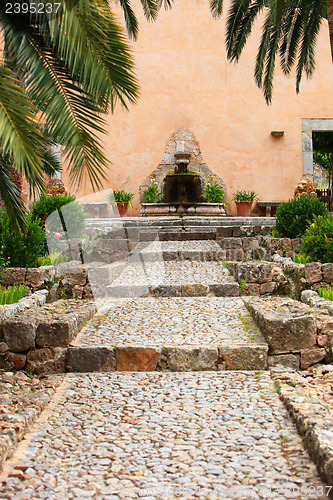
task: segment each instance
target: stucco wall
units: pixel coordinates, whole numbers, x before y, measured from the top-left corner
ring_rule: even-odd
[[[302,83],[301,92],[297,97],[293,77],[285,78],[277,67],[273,105],[267,106],[260,90],[256,87],[253,76],[253,70],[260,32],[257,24],[238,65],[230,64],[226,59],[224,44],[225,18],[215,21],[210,13],[208,0],[176,0],[169,11],[162,10],[156,23],[148,23],[143,18],[139,1],[135,0],[133,4],[140,20],[139,41],[131,43],[133,49],[141,91],[140,101],[127,112],[118,107],[114,115],[109,117],[107,136],[103,139],[107,156],[110,161],[109,182],[104,186],[136,192],[135,201],[131,214],[139,214],[139,184],[161,162],[166,142],[177,128],[191,129],[199,142],[204,160],[224,181],[230,194],[238,189],[255,190],[261,200],[284,200],[292,196],[294,187],[302,176],[302,118],[331,118],[333,114],[333,97],[332,93],[333,75],[327,26],[324,21],[317,45],[317,69],[313,79]],[[87,184],[77,191],[78,196],[88,195],[92,190]],[[284,130],[284,137],[274,138],[269,134],[273,130]],[[117,8],[115,13],[122,19],[121,9]],[[65,173],[64,180],[69,185]]]

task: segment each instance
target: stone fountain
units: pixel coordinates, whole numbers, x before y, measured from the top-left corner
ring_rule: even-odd
[[[220,203],[208,203],[203,200],[203,190],[213,175],[223,187],[226,194],[226,190],[223,181],[211,171],[203,161],[198,143],[192,133],[184,129],[178,129],[166,144],[166,151],[161,163],[150,176],[146,178],[140,187],[140,199],[142,207],[141,216],[187,215],[194,216],[218,216],[225,215],[224,205]],[[145,203],[144,190],[148,188],[153,179],[162,194],[158,203]]]

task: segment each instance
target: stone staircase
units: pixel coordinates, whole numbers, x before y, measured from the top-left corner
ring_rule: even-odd
[[[106,287],[106,293],[99,313],[87,324],[68,351],[67,370],[75,372],[106,371],[178,371],[261,370],[266,369],[268,346],[252,319],[239,295],[239,285],[230,274],[223,261],[224,253],[212,236],[214,232],[208,229],[212,221],[208,220],[204,230],[193,223],[183,230],[189,235],[196,234],[200,239],[172,237],[180,230],[171,226],[162,229],[169,240],[159,240],[156,222],[148,228],[140,226],[136,245],[132,245],[128,258],[121,271]],[[210,237],[204,239],[205,230]],[[147,234],[154,235],[152,239],[147,238]]]

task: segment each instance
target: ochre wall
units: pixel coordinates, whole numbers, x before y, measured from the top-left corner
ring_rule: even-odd
[[[254,63],[260,35],[260,23],[256,25],[238,65],[230,64],[226,59],[224,42],[225,18],[214,20],[210,13],[208,0],[176,0],[169,11],[161,10],[156,23],[148,23],[142,18],[140,1],[136,0],[132,4],[139,15],[140,29],[138,41],[132,44],[141,92],[139,102],[126,113],[118,106],[114,115],[109,117],[107,134],[103,139],[107,156],[110,161],[109,180],[105,187],[135,191],[135,203],[129,215],[137,215],[140,209],[138,191],[140,183],[161,161],[166,141],[177,128],[185,128],[191,130],[199,142],[204,160],[224,181],[230,194],[238,189],[255,190],[261,200],[285,200],[292,196],[294,188],[302,176],[302,118],[333,118],[333,75],[327,24],[324,20],[317,46],[317,65],[314,77],[308,81],[304,78],[299,96],[295,92],[295,81],[293,77],[285,78],[278,67],[275,75],[273,102],[271,106],[267,106],[261,92],[256,86],[253,75]],[[92,190],[87,184],[77,191],[78,196],[88,195]],[[273,130],[285,130],[283,138],[274,138],[269,134]],[[122,20],[122,13],[119,7],[116,11],[118,18]],[[69,184],[65,173],[64,182]]]

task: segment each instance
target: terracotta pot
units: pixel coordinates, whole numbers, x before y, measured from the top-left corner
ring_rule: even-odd
[[[237,213],[238,216],[243,217],[249,217],[250,215],[253,202],[251,201],[236,201]]]
[[[127,215],[128,206],[128,202],[124,202],[124,204],[119,204],[121,203],[117,202],[117,206],[120,218],[121,217],[123,217]]]

